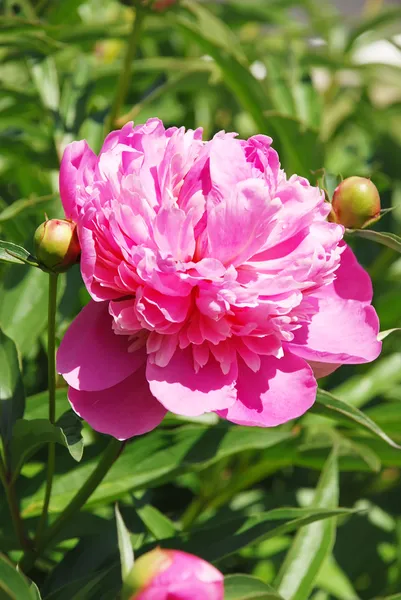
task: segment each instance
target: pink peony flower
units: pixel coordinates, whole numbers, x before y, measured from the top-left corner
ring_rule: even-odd
[[[203,560],[193,555],[181,551],[156,548],[136,560],[129,578],[129,582],[137,591],[131,596],[131,600],[224,600],[224,581],[223,576],[215,567]]]
[[[95,429],[123,439],[149,431],[159,424],[167,410],[190,417],[212,411],[236,424],[270,427],[300,416],[315,402],[316,378],[334,371],[339,365],[370,362],[380,354],[381,344],[377,341],[378,321],[372,302],[371,280],[342,240],[344,228],[325,219],[331,209],[322,192],[299,176],[286,177],[268,136],[256,135],[247,140],[235,139],[235,134],[220,132],[208,143],[201,140],[201,130],[166,129],[157,118],[135,127],[130,123],[108,136],[98,157],[84,141],[71,143],[65,151],[60,171],[60,191],[67,218],[76,222],[81,248],[81,272],[92,299],[68,329],[58,352],[58,369],[70,386],[69,398],[73,408]]]

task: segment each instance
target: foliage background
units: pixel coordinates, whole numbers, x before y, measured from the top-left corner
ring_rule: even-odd
[[[401,452],[353,421],[345,422],[335,410],[330,420],[313,411],[300,420],[272,430],[246,429],[208,418],[191,421],[169,417],[159,429],[130,443],[82,512],[61,531],[56,545],[45,553],[31,574],[45,599],[114,598],[119,587],[119,563],[113,502],[117,499],[137,553],[155,544],[184,548],[213,561],[225,573],[252,573],[290,600],[348,600],[401,596]],[[168,125],[203,126],[206,139],[221,129],[236,130],[242,138],[262,131],[272,136],[286,172],[302,174],[332,190],[336,176],[369,175],[381,191],[383,208],[396,207],[375,228],[401,234],[401,103],[401,8],[367,0],[361,13],[347,20],[324,0],[232,0],[198,3],[185,0],[165,13],[147,15],[120,123],[133,118],[137,124],[158,115]],[[83,138],[98,152],[104,136],[104,122],[112,103],[134,14],[129,4],[110,0],[2,0],[0,26],[0,237],[32,249],[32,232],[45,218],[62,216],[57,180],[60,157],[67,142]],[[0,322],[3,332],[15,342],[23,367],[27,419],[46,418],[46,273],[26,267],[0,265]],[[383,431],[401,444],[401,358],[399,333],[385,339],[382,356],[372,365],[342,367],[320,385],[376,421]],[[372,278],[382,330],[401,327],[401,261],[395,251],[359,238],[350,242]],[[57,449],[57,474],[50,508],[52,518],[63,509],[95,464],[107,440],[84,426],[85,452],[78,466],[62,446]],[[29,531],[34,531],[43,500],[46,452],[42,447],[24,465],[16,487]],[[59,338],[88,298],[80,278],[79,267],[74,267],[60,283],[57,333]],[[15,561],[20,555],[4,497],[0,497],[0,549]],[[294,519],[305,517],[311,504],[320,511],[340,506],[356,510],[300,529]],[[227,598],[279,598],[252,582],[253,595],[240,591],[240,584],[228,587]],[[57,395],[58,416],[68,408],[62,380]],[[266,512],[285,507],[301,507],[301,511]]]

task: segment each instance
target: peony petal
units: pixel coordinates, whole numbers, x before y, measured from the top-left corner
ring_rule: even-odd
[[[61,162],[59,178],[59,186],[61,198],[66,217],[75,221],[77,220],[79,208],[83,203],[82,196],[85,186],[92,182],[93,178],[93,173],[97,158],[85,140],[73,142],[66,147]],[[79,198],[77,201],[77,188],[80,188]]]
[[[79,391],[70,387],[68,396],[73,408],[77,414],[87,421],[91,427],[97,431],[111,435],[121,440],[146,433],[156,427],[163,419],[167,411],[151,394],[145,375],[145,364],[134,373],[113,387],[99,391]]]
[[[78,390],[97,391],[114,386],[137,370],[146,361],[146,353],[144,348],[136,352],[127,352],[130,344],[129,337],[115,334],[112,328],[113,320],[108,311],[108,302],[99,303],[91,301],[79,314],[68,329],[63,339],[57,354],[57,371],[62,374],[69,385]]]
[[[287,353],[280,359],[271,356],[267,357],[261,357],[261,368],[256,374],[241,361],[238,366],[238,373],[237,388],[238,398],[235,404],[226,410],[217,411],[219,415],[230,421],[242,425],[268,427],[275,426],[300,416],[312,406],[315,400],[317,385],[311,369],[304,360]]]
[[[197,372],[196,374],[191,349],[177,350],[166,367],[160,367],[148,361],[146,374],[152,394],[169,410],[177,414],[188,416],[196,416],[204,413],[227,408],[235,402],[236,397],[235,382],[238,368],[233,364],[227,376],[223,374],[217,361],[211,357],[206,365]]]
[[[270,192],[261,179],[250,179],[238,184],[222,202],[209,209],[207,225],[208,245],[207,255],[211,258],[216,258],[226,265],[232,264],[239,265],[257,253],[267,240],[269,232],[273,229],[273,216],[279,209],[281,203],[277,200],[271,199]]]
[[[342,364],[322,363],[324,362],[307,361],[313,372],[315,378],[318,379],[325,377],[329,375],[339,368]]]
[[[307,299],[315,305],[316,312],[312,317],[310,323],[294,332],[294,340],[286,346],[293,353],[309,361],[338,364],[357,364],[372,361],[380,354],[381,344],[377,339],[379,328],[379,322],[374,308],[369,305],[372,289],[369,276],[357,262],[351,250],[348,247],[341,257],[341,265],[336,273],[337,277],[332,284],[322,287],[317,292],[310,295]]]

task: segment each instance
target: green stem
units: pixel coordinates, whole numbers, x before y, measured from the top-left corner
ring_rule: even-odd
[[[124,443],[112,437],[100,461],[97,466],[83,486],[77,493],[57,519],[50,527],[44,537],[42,546],[48,545],[63,527],[66,522],[77,512],[83,507],[86,502],[102,481],[118,457],[123,447]]]
[[[6,469],[2,458],[0,455],[0,479],[4,487],[8,506],[17,538],[18,539],[22,549],[29,550],[30,544],[25,534],[23,523],[20,515],[17,497],[15,491],[15,484],[8,479]]]
[[[102,481],[120,454],[124,444],[112,437],[100,461],[88,479],[59,516],[45,532],[35,551],[27,553],[23,558],[20,565],[23,571],[26,572],[32,567],[37,558],[41,555],[43,551],[54,539],[69,519],[83,507],[86,502]]]
[[[56,381],[57,377],[56,368],[56,321],[57,299],[57,289],[58,275],[50,272],[49,278],[48,313],[48,386],[49,408],[49,421],[54,425],[56,414],[55,410],[56,388]],[[39,543],[47,523],[49,507],[55,469],[55,443],[51,442],[48,448],[48,454],[47,475],[45,496],[42,511],[37,530],[36,538]]]
[[[123,64],[118,80],[116,93],[109,113],[105,122],[105,134],[109,133],[112,130],[117,117],[125,101],[129,87],[132,71],[132,63],[136,53],[144,20],[145,12],[137,5],[132,29],[129,37]]]

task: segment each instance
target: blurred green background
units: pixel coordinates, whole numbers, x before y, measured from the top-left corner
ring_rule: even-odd
[[[111,501],[118,499],[137,547],[177,535],[182,527],[189,531],[188,548],[216,563],[225,572],[250,573],[279,588],[285,599],[348,600],[389,597],[401,593],[401,451],[351,425],[310,414],[295,423],[268,431],[247,430],[208,420],[192,425],[170,417],[160,429],[128,445],[124,454],[90,502],[39,565],[35,574],[45,599],[114,598],[106,589],[115,586],[117,551]],[[375,1],[331,3],[320,0],[237,0],[193,2],[182,0],[164,12],[148,11],[119,123],[134,120],[138,124],[155,115],[168,126],[203,127],[205,139],[222,129],[237,131],[242,138],[261,132],[272,136],[286,172],[301,174],[332,191],[337,176],[370,176],[381,192],[382,208],[396,207],[374,227],[401,235],[401,3]],[[0,237],[32,249],[32,234],[46,214],[51,218],[63,215],[58,194],[58,168],[65,144],[85,137],[96,152],[100,149],[134,17],[130,1],[102,0],[1,0],[0,29]],[[47,277],[43,272],[24,266],[1,266],[0,271],[0,324],[5,333],[14,340],[22,358],[27,399],[26,418],[45,417]],[[397,332],[385,339],[382,356],[372,365],[344,367],[320,383],[337,397],[365,412],[392,438],[401,444],[401,335]],[[357,514],[344,516],[311,545],[287,531],[267,538],[259,528],[253,535],[240,534],[242,524],[264,511],[285,506],[308,506],[325,460],[334,445],[340,453],[340,505],[360,510]],[[372,277],[382,330],[401,327],[401,260],[395,251],[362,239],[350,240],[355,252]],[[73,460],[59,449],[52,514],[58,513],[85,478],[105,440],[86,428],[84,459],[71,475]],[[45,453],[38,452],[24,468],[19,488],[24,513],[33,529],[43,494]],[[59,338],[88,298],[76,266],[62,280],[58,313]],[[303,591],[287,592],[284,582],[293,561],[288,551],[292,543],[305,564],[299,568],[309,577]],[[17,551],[4,502],[0,497],[0,548],[14,558]],[[82,596],[74,595],[101,573],[106,579]],[[67,407],[65,389],[60,381],[58,404],[59,414]],[[317,565],[308,565],[308,551]]]

